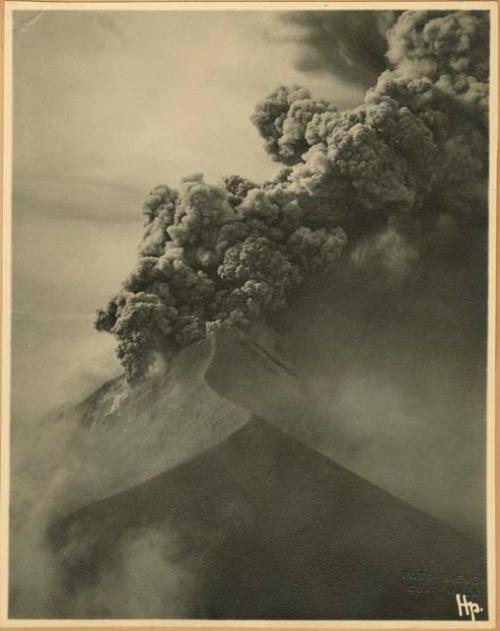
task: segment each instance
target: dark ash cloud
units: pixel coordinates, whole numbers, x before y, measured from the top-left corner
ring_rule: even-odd
[[[486,225],[488,157],[487,110],[488,16],[480,12],[405,12],[386,33],[393,69],[384,70],[358,107],[340,112],[334,103],[315,98],[302,86],[280,86],[257,104],[252,118],[272,159],[285,165],[274,180],[258,185],[238,176],[229,176],[217,185],[208,185],[199,173],[183,179],[180,192],[162,184],[154,189],[144,203],[144,233],[137,267],[97,317],[96,328],[113,333],[118,339],[118,355],[131,382],[143,379],[159,357],[167,360],[181,348],[204,337],[207,332],[236,325],[242,327],[290,304],[298,288],[320,271],[325,274],[343,257],[357,267],[379,268],[381,277],[403,280],[451,256],[459,260],[472,226]],[[336,16],[357,28],[359,16],[355,13]],[[385,30],[390,19],[383,13]]]
[[[395,22],[398,12],[390,11],[304,11],[284,14],[283,20],[297,28],[296,33],[290,38],[298,43],[301,49],[295,62],[297,69],[307,72],[329,72],[347,81],[356,83],[366,88],[373,84],[379,75],[388,65],[385,56],[387,49],[387,41],[385,35],[388,28]]]

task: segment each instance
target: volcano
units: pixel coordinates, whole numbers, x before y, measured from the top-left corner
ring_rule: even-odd
[[[264,420],[253,416],[248,423],[214,448],[131,489],[78,510],[51,527],[53,545],[63,552],[74,541],[89,542],[78,556],[61,555],[69,592],[94,583],[113,559],[121,540],[131,531],[146,527],[176,535],[176,564],[198,572],[184,617],[223,619],[457,619],[455,592],[465,592],[476,602],[486,603],[484,556],[480,548],[433,519],[307,447]],[[94,618],[110,617],[105,607],[87,613]],[[162,617],[173,618],[167,598]]]
[[[76,613],[71,604],[82,594],[94,594],[85,601],[84,617],[93,619],[126,618],[129,609],[109,605],[104,598],[95,596],[102,581],[119,567],[127,571],[128,543],[146,532],[155,534],[152,558],[164,560],[171,575],[184,577],[174,596],[170,582],[156,584],[157,598],[154,614],[145,607],[135,617],[152,618],[309,620],[314,619],[407,619],[458,620],[457,593],[482,606],[481,619],[487,618],[486,558],[482,547],[438,520],[352,472],[298,439],[291,421],[291,432],[282,430],[286,407],[276,405],[268,408],[275,423],[253,412],[242,421],[242,408],[233,420],[212,425],[212,444],[204,449],[192,444],[179,462],[158,459],[153,449],[137,458],[142,464],[141,474],[137,469],[104,497],[98,495],[55,521],[49,528],[51,545],[63,578],[64,590],[52,597],[49,616],[61,618],[83,617],[81,608]],[[240,354],[233,373],[244,375],[245,362],[258,362],[262,375],[264,364],[274,376],[274,393],[289,392],[294,380],[293,372],[256,344],[236,335]],[[115,396],[121,381],[110,382],[79,406],[85,432]],[[220,367],[216,362],[231,347],[234,360],[234,338],[225,336],[203,367],[209,384],[216,385]],[[286,403],[305,426],[307,406],[297,393],[296,400]],[[161,398],[171,374],[156,383],[158,418],[166,402]],[[247,407],[264,410],[264,397]],[[238,386],[223,395],[235,399]],[[110,447],[110,469],[117,457]]]

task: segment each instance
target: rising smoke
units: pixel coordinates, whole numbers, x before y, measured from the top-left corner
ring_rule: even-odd
[[[355,83],[366,89],[375,83],[378,77],[387,67],[387,61],[385,55],[387,48],[386,34],[401,12],[377,10],[378,11],[347,11],[337,12],[327,11],[295,12],[283,14],[284,24],[290,25],[296,29],[287,37],[299,45],[299,51],[295,60],[296,69],[308,72],[328,72],[350,83]]]
[[[217,186],[207,184],[199,174],[184,178],[179,192],[163,185],[155,188],[144,203],[145,227],[137,267],[124,282],[121,290],[97,316],[96,328],[114,333],[118,340],[118,354],[130,383],[143,379],[158,357],[169,358],[181,348],[204,337],[207,332],[236,325],[244,327],[293,302],[298,287],[344,260],[361,267],[375,267],[400,277],[416,269],[424,270],[446,256],[460,257],[460,249],[468,246],[471,231],[487,224],[487,174],[488,16],[481,12],[422,12],[404,12],[386,32],[388,67],[366,93],[365,102],[352,110],[338,111],[334,103],[312,97],[306,88],[280,86],[256,106],[252,119],[273,159],[285,165],[274,180],[258,185],[238,176],[227,177]]]

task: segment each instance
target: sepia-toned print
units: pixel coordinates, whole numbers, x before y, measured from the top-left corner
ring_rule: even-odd
[[[493,622],[492,404],[495,256],[496,81],[496,4],[488,3],[413,5],[284,3],[82,4],[6,3],[6,117],[4,227],[4,345],[2,437],[2,510],[5,517],[5,620],[12,624],[89,621],[200,621],[407,622],[455,624]]]

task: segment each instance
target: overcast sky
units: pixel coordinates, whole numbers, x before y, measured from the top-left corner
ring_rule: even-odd
[[[285,25],[275,14],[259,12],[58,12],[43,12],[37,20],[32,13],[22,12],[16,21],[15,48],[15,96],[16,100],[15,153],[16,176],[20,183],[27,179],[49,177],[73,193],[71,180],[141,191],[163,181],[175,184],[180,177],[193,170],[204,172],[210,181],[233,171],[259,180],[272,174],[276,168],[262,150],[260,140],[249,119],[256,102],[281,83],[306,82],[315,94],[331,98],[344,107],[358,103],[362,95],[338,80],[301,73],[293,68],[294,44],[283,42],[283,36],[294,27]]]
[[[111,295],[134,264],[142,223],[141,204],[147,190],[161,182],[176,186],[181,176],[201,171],[211,183],[232,172],[258,181],[272,176],[278,167],[264,152],[260,138],[249,120],[255,104],[281,83],[300,83],[318,96],[332,98],[341,108],[360,103],[363,91],[325,74],[299,72],[294,65],[298,46],[290,36],[292,27],[274,13],[246,12],[16,11],[14,23],[14,294],[13,377],[14,413],[40,412],[68,398],[70,383],[82,383],[87,392],[118,368],[113,359],[111,336],[99,335],[91,328],[94,311]]]

